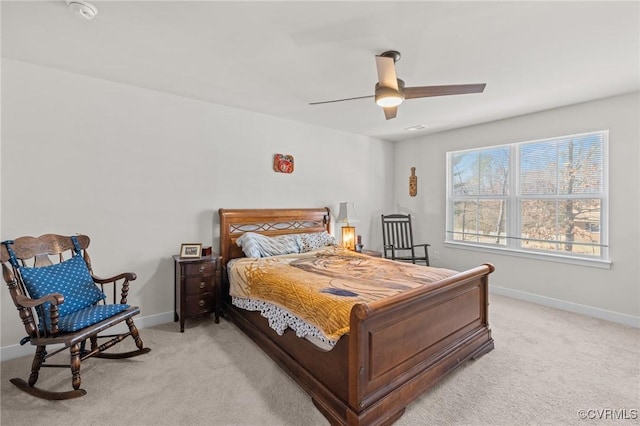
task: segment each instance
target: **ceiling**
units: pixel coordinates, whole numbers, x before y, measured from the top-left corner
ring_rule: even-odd
[[[413,1],[341,2],[283,1],[231,2],[209,1],[92,1],[100,13],[91,22],[71,13],[64,0],[50,1],[2,1],[2,57],[85,75],[386,140],[398,140],[640,90],[640,4],[636,2],[417,2]],[[370,99],[310,106],[309,102],[372,95],[377,78],[374,56],[386,50],[399,50],[403,56],[396,66],[398,76],[409,86],[486,83],[485,93],[406,100],[399,108],[398,118],[386,121],[382,110]],[[420,124],[426,128],[411,132],[404,129]]]

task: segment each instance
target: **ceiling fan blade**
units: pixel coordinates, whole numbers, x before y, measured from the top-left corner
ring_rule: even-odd
[[[373,98],[375,96],[373,95],[367,95],[369,96],[365,96],[349,98],[333,100],[326,101],[314,102],[309,103],[309,105],[314,105],[330,103],[346,101],[361,99],[369,98]]]
[[[378,81],[380,86],[391,88],[398,91],[398,86],[396,73],[395,68],[395,62],[393,58],[376,55],[376,64],[378,76]]]
[[[398,106],[393,106],[395,107],[385,107],[383,108],[386,120],[389,120],[395,118],[397,115],[398,110]]]
[[[473,84],[453,85],[433,86],[411,87],[406,87],[404,91],[405,100],[406,99],[441,96],[475,93],[481,93],[484,91],[486,84]]]

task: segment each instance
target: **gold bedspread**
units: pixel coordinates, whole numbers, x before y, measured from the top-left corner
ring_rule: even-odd
[[[248,299],[255,299],[271,303],[287,310],[307,322],[319,328],[329,339],[336,340],[349,331],[349,323],[351,308],[357,303],[363,302],[367,303],[408,290],[433,283],[455,274],[452,270],[395,262],[385,259],[376,258],[349,251],[344,249],[331,247],[307,253],[286,255],[263,258],[242,258],[233,263],[229,271],[231,296]]]

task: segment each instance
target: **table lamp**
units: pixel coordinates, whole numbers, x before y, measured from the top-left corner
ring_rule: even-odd
[[[339,214],[337,219],[337,223],[345,223],[346,225],[342,227],[342,246],[350,250],[355,251],[356,245],[356,240],[355,227],[351,226],[350,223],[354,223],[359,221],[356,215],[353,202],[344,202],[340,204]]]

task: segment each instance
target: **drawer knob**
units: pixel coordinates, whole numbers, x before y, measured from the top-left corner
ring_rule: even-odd
[[[204,289],[206,285],[206,284],[204,281],[200,283],[199,287],[200,289]]]
[[[198,270],[200,271],[198,272],[202,272],[206,269],[205,268],[204,266],[200,266]]]
[[[204,307],[206,303],[204,300],[200,300],[199,302],[199,306],[202,307]]]

